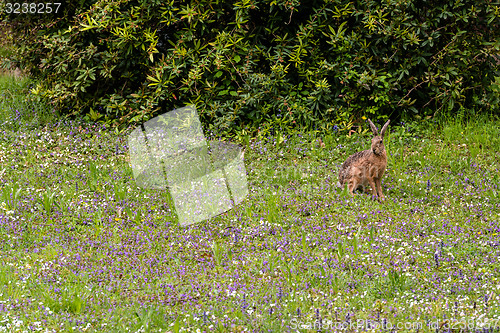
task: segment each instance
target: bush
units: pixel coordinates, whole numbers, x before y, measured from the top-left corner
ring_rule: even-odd
[[[490,88],[498,74],[499,34],[499,8],[489,1],[432,1],[410,0],[358,1],[243,0],[235,2],[218,1],[100,0],[75,2],[64,6],[59,15],[3,15],[12,27],[20,51],[18,62],[42,81],[32,92],[49,98],[63,114],[87,114],[91,119],[112,122],[142,122],[162,112],[188,104],[196,104],[202,119],[217,128],[228,129],[275,119],[284,124],[315,126],[330,130],[336,125],[346,129],[363,115],[373,119],[411,115],[421,117],[432,116],[439,112],[453,112],[461,108],[497,111],[498,96]]]

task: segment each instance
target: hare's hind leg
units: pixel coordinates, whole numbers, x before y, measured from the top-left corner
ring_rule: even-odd
[[[351,167],[350,174],[350,176],[348,184],[349,191],[351,195],[354,195],[354,191],[362,184],[361,179],[361,171],[359,168],[355,167]]]
[[[357,188],[358,187],[358,183],[355,178],[356,177],[351,177],[350,181],[349,179],[348,187],[349,193],[353,196],[354,196],[354,192]]]

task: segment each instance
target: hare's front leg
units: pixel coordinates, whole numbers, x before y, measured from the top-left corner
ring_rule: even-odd
[[[373,195],[374,192],[372,188],[370,187],[372,186],[364,186],[363,184],[363,192],[369,194],[369,195]]]
[[[371,188],[370,194],[372,195],[372,199],[374,195],[377,195],[378,197],[378,194],[375,180],[374,179],[370,177],[368,180],[369,182],[369,184]]]
[[[381,178],[378,178],[375,180],[377,189],[376,189],[379,200],[385,200],[385,197],[382,192],[381,183]]]

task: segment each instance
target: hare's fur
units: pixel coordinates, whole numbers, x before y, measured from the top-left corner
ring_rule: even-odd
[[[381,184],[381,180],[385,172],[387,165],[387,156],[383,141],[384,134],[390,122],[390,119],[384,124],[379,135],[378,130],[372,122],[368,120],[369,124],[374,136],[371,141],[371,149],[355,153],[347,158],[340,168],[339,173],[339,179],[338,186],[343,188],[346,183],[351,195],[354,195],[354,190],[359,189],[374,194],[381,200],[385,198],[382,192]]]

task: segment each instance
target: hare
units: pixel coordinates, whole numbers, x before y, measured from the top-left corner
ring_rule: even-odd
[[[339,170],[339,181],[336,186],[343,187],[346,183],[351,196],[356,189],[366,190],[369,184],[372,190],[368,192],[377,195],[379,201],[385,199],[381,186],[381,181],[387,166],[387,156],[383,141],[384,134],[390,122],[390,119],[384,124],[379,135],[378,131],[372,121],[368,119],[369,124],[374,136],[371,141],[371,149],[355,153],[349,157],[341,166]]]

